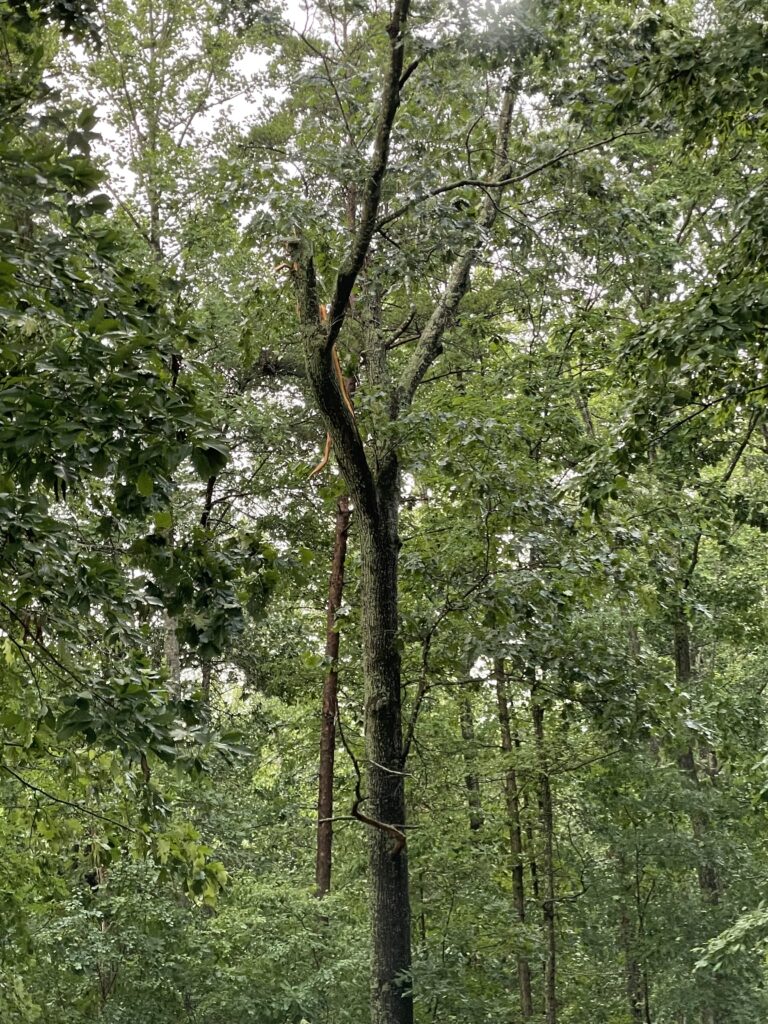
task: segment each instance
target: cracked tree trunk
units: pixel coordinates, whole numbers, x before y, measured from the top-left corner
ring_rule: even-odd
[[[410,917],[405,822],[404,759],[402,724],[400,654],[398,636],[398,522],[400,486],[396,439],[377,447],[361,436],[353,410],[345,400],[334,346],[342,331],[355,284],[366,263],[377,226],[383,185],[387,170],[392,129],[400,100],[400,90],[419,63],[418,58],[404,69],[405,29],[411,0],[394,0],[389,26],[390,59],[383,83],[376,130],[362,191],[354,239],[339,267],[327,321],[320,313],[317,277],[310,247],[303,237],[285,239],[296,292],[307,380],[353,502],[359,529],[361,626],[365,688],[366,775],[367,793],[363,800],[359,781],[352,813],[370,829],[371,957],[371,1024],[412,1024]],[[469,285],[471,273],[495,221],[503,187],[500,183],[484,201],[477,225],[449,273],[446,286],[397,380],[392,378],[385,336],[377,332],[366,349],[367,374],[373,386],[389,396],[388,425],[393,424],[409,409],[419,384],[442,350],[442,336],[452,324]],[[513,80],[503,87],[497,132],[495,170],[500,181],[509,168],[507,146],[512,120]]]

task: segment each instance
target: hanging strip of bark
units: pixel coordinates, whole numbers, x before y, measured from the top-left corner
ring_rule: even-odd
[[[532,688],[532,714],[537,755],[539,783],[539,811],[542,840],[544,887],[544,897],[542,901],[542,912],[546,952],[544,987],[545,1015],[546,1024],[557,1024],[557,1000],[556,996],[557,970],[557,952],[555,910],[554,839],[554,819],[548,760],[545,745],[544,722],[545,711],[536,692],[535,683]]]
[[[521,927],[525,925],[526,915],[525,882],[523,855],[523,840],[518,782],[514,766],[510,762],[505,775],[504,787],[506,800],[512,865],[513,896],[517,920]],[[510,759],[513,749],[519,748],[519,740],[516,735],[513,741],[507,692],[505,665],[503,659],[495,659],[494,664],[502,752]],[[522,1017],[529,1020],[533,1015],[533,1006],[530,965],[526,956],[517,955],[518,980]]]
[[[350,519],[350,505],[347,495],[338,499],[336,511],[332,565],[328,592],[325,655],[329,665],[323,688],[319,767],[317,842],[316,855],[316,895],[321,898],[331,889],[333,829],[332,822],[334,800],[334,768],[337,713],[339,637],[337,614],[342,604],[347,543]]]

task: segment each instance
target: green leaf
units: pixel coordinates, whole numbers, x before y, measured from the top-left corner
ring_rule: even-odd
[[[152,495],[154,488],[153,477],[144,469],[139,475],[136,481],[136,488],[139,494],[143,497],[148,497]]]
[[[155,514],[154,519],[155,524],[158,530],[169,530],[173,525],[173,516],[171,511],[166,509],[160,511]]]

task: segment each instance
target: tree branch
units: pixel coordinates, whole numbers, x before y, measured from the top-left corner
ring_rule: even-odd
[[[5,763],[0,762],[0,767],[25,787],[36,794],[56,803],[73,808],[91,817],[107,822],[134,834],[137,830],[118,820],[94,811],[81,804],[58,797],[29,782],[20,774]]]
[[[745,436],[738,446],[720,482],[723,487],[729,482],[741,459],[753,434],[761,419],[761,414],[759,410],[754,410],[751,414]],[[698,564],[700,545],[703,535],[703,530],[699,528],[693,542],[690,561],[683,579],[683,590],[687,591],[692,582],[694,573]]]
[[[327,331],[320,314],[313,258],[307,247],[301,240],[293,239],[288,242],[292,272],[298,303],[307,378],[319,411],[333,444],[334,452],[353,499],[363,513],[373,520],[378,518],[378,504],[374,480],[354,416],[342,392],[342,382],[334,366],[333,347],[326,344]]]
[[[408,80],[418,67],[421,61],[421,57],[416,57],[407,67],[400,77],[398,85],[401,91]]]
[[[366,258],[375,229],[384,178],[388,162],[392,127],[400,101],[400,81],[403,74],[404,52],[404,31],[411,0],[396,0],[392,18],[387,30],[390,40],[390,62],[383,89],[373,153],[367,175],[358,226],[351,249],[338,274],[329,317],[329,326],[324,345],[330,350],[342,328],[352,290]]]
[[[354,753],[347,742],[340,715],[337,715],[337,723],[342,744],[353,765],[355,773],[355,797],[351,809],[351,817],[391,836],[394,841],[390,854],[393,859],[399,856],[406,844],[406,836],[403,830],[394,825],[382,822],[367,815],[360,811],[360,805],[365,799],[361,793],[362,778],[359,763]]]
[[[462,188],[471,187],[486,189],[500,189],[522,182],[567,159],[601,147],[626,136],[647,134],[647,129],[624,131],[574,149],[565,149],[554,156],[516,175],[509,176],[508,171],[503,176],[488,180],[473,178],[460,179],[434,188],[419,196],[412,198],[395,210],[379,219],[375,228],[379,229],[399,218],[421,203],[442,194]]]
[[[475,239],[456,260],[451,270],[446,287],[422,333],[413,355],[406,365],[399,384],[398,409],[410,407],[416,389],[429,368],[442,350],[442,338],[453,321],[461,301],[469,288],[471,270],[479,257],[481,244],[498,216],[498,206],[490,196],[486,196],[483,202]],[[508,173],[509,164],[508,151],[513,106],[518,81],[513,77],[508,80],[503,91],[498,118],[495,148],[494,179],[503,179]],[[501,180],[496,185],[502,188]]]

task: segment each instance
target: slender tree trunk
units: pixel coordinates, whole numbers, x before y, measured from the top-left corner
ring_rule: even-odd
[[[379,825],[393,826],[401,832],[405,825],[405,798],[403,768],[400,655],[398,643],[398,612],[397,573],[399,542],[397,531],[399,496],[397,465],[388,481],[377,481],[378,508],[376,517],[360,512],[362,634],[365,694],[366,750],[368,761],[368,797],[365,807],[366,816],[378,824],[371,827],[370,846],[370,876],[372,911],[372,1024],[413,1024],[413,1008],[409,978],[411,966],[410,915],[407,852],[404,844]]]
[[[427,923],[425,907],[426,903],[425,899],[424,876],[424,871],[420,870],[418,878],[419,880],[419,921],[418,925],[420,941],[423,949],[426,950],[427,946]]]
[[[542,835],[542,853],[544,884],[544,897],[542,901],[542,908],[546,953],[544,985],[545,1024],[557,1024],[557,1001],[556,997],[557,969],[557,954],[555,908],[554,843],[554,819],[548,760],[545,747],[544,722],[544,708],[537,696],[535,684],[532,690],[533,707],[532,714],[537,754],[539,782],[539,810]]]
[[[626,904],[622,902],[620,906],[620,938],[624,956],[626,990],[631,1020],[634,1024],[643,1024],[644,1017],[643,1010],[643,999],[642,976],[640,965],[634,954],[634,939],[631,918]]]
[[[674,642],[676,682],[680,690],[689,687],[692,676],[692,664],[690,642],[690,629],[684,612],[682,608],[677,611],[674,627]],[[697,871],[700,890],[706,902],[713,906],[719,903],[719,884],[716,868],[707,862],[700,864]],[[690,744],[678,758],[679,767],[689,778],[693,786],[698,788],[700,781],[694,747]],[[708,834],[709,828],[706,816],[699,812],[695,812],[690,815],[693,834],[699,842],[703,842]],[[715,757],[711,751],[707,751],[708,757]]]
[[[179,698],[181,689],[181,673],[180,648],[176,630],[177,623],[176,618],[165,612],[163,619],[164,643],[164,657],[168,674],[171,693],[173,697]]]
[[[634,878],[634,897],[636,913],[638,942],[641,950],[645,950],[645,918],[649,899],[643,897],[641,885],[642,874],[636,850]],[[644,962],[641,967],[641,983],[643,1007],[643,1018],[644,1024],[652,1024],[650,1001],[650,986],[647,966]]]
[[[538,863],[535,854],[535,839],[533,826],[530,819],[530,803],[526,797],[524,804],[524,810],[526,813],[526,835],[529,853],[529,867],[531,882],[531,891],[534,902],[538,903],[540,900],[540,887],[538,867]]]
[[[676,682],[679,689],[683,690],[689,687],[692,676],[692,664],[689,622],[681,605],[676,611],[674,623],[674,649]],[[697,870],[699,888],[705,903],[712,907],[719,903],[720,889],[716,868],[710,863],[704,861],[699,863]],[[688,777],[693,787],[698,788],[700,784],[694,747],[689,743],[688,747],[678,758],[679,767]],[[704,843],[709,831],[709,825],[706,815],[695,809],[690,816],[693,834],[698,843]],[[714,1006],[706,1006],[702,1011],[702,1024],[722,1024]]]
[[[202,655],[201,660],[201,686],[202,698],[205,714],[210,710],[210,696],[212,677],[212,661],[210,655]],[[208,532],[210,528],[210,519],[213,508],[213,497],[217,479],[217,475],[210,475],[207,481],[203,509],[201,513],[200,522],[203,529]]]
[[[482,828],[484,821],[481,799],[479,779],[476,762],[474,725],[471,704],[468,698],[464,697],[460,703],[460,722],[463,745],[463,754],[466,770],[465,778],[469,815],[469,824],[471,832],[476,832]]]
[[[644,1015],[643,1019],[645,1024],[653,1024],[650,1006],[650,985],[647,970],[643,970],[642,975],[643,1007]]]
[[[519,792],[516,771],[510,763],[505,776],[505,792],[512,863],[513,896],[517,920],[521,926],[525,926],[526,916],[525,885],[523,855],[523,842]],[[495,659],[494,664],[502,752],[509,756],[513,749],[513,741],[506,684],[506,672],[503,659]],[[526,957],[517,955],[518,980],[522,1017],[529,1020],[533,1015],[533,1006],[530,965]],[[519,747],[519,740],[515,736],[514,747]]]
[[[331,888],[333,828],[332,823],[334,799],[334,766],[337,708],[339,637],[337,625],[337,614],[342,602],[347,544],[350,519],[350,505],[347,495],[338,499],[336,512],[331,574],[328,593],[325,656],[329,664],[323,688],[319,767],[317,842],[316,857],[316,895],[322,898]]]
[[[644,1024],[644,996],[642,967],[637,955],[638,924],[633,918],[631,907],[634,898],[633,885],[629,879],[629,873],[625,857],[619,853],[616,857],[617,875],[620,892],[618,904],[619,917],[618,921],[620,945],[624,961],[625,985],[631,1021],[635,1024]]]

